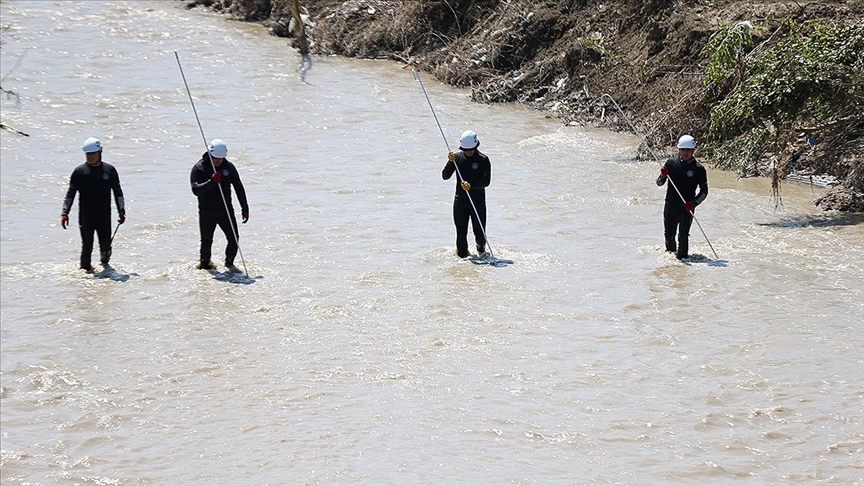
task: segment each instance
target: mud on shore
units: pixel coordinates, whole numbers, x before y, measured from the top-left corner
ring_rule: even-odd
[[[699,137],[706,132],[712,100],[706,93],[704,82],[707,60],[701,49],[722,25],[746,21],[761,27],[756,43],[767,41],[785,20],[832,19],[846,23],[864,23],[864,3],[858,0],[812,1],[732,1],[613,0],[601,3],[578,0],[539,1],[535,0],[299,0],[312,54],[391,59],[417,67],[454,86],[470,88],[475,102],[519,102],[540,109],[568,124],[594,124],[621,131],[638,130],[645,142],[639,153],[644,157],[651,152],[664,155],[683,132]],[[857,118],[832,126],[777,126],[776,140],[756,169],[739,175],[772,177],[779,192],[780,181],[826,180],[839,181],[814,202],[824,209],[864,211],[864,116],[860,110]],[[243,20],[263,22],[275,36],[292,37],[290,0],[185,0],[190,7],[202,5]],[[711,150],[703,150],[702,160],[717,168],[736,170],[735,162],[711,157]]]

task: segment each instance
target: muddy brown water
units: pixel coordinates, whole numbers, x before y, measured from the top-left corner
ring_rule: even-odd
[[[457,260],[450,210],[454,184],[439,177],[447,150],[412,73],[393,63],[318,58],[304,85],[298,79],[296,54],[260,28],[162,2],[28,2],[3,0],[3,87],[21,95],[2,99],[3,122],[29,133],[30,138],[2,132],[0,394],[3,484],[860,484],[864,481],[862,407],[864,364],[864,228],[859,217],[821,213],[810,205],[818,190],[789,184],[784,189],[784,207],[775,210],[767,183],[709,170],[711,193],[697,214],[718,255],[717,260],[694,225],[693,251],[709,260],[684,264],[662,253],[662,190],[654,186],[655,164],[630,160],[637,143],[632,137],[560,124],[521,107],[472,105],[467,94],[424,79],[452,147],[463,129],[475,129],[493,166],[488,233],[495,254],[515,263],[499,269]],[[239,230],[249,280],[196,271],[197,215],[187,176],[204,147],[173,56],[178,51],[208,138],[224,138],[250,193],[251,220]],[[78,231],[59,228],[60,206],[71,169],[84,161],[79,145],[89,135],[103,139],[106,160],[118,168],[127,200],[128,220],[117,233],[112,272],[99,279],[78,272]],[[220,255],[225,240],[217,233],[213,254]]]

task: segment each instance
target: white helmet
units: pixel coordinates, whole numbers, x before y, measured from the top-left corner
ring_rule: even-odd
[[[102,146],[101,142],[97,139],[93,137],[88,137],[84,142],[82,146],[83,153],[89,153],[98,152],[102,151]]]
[[[676,148],[685,149],[695,149],[696,145],[696,141],[692,136],[688,135],[684,135],[680,137]]]
[[[208,146],[208,150],[211,156],[217,158],[225,158],[227,155],[227,147],[224,141],[220,139],[213,139]]]
[[[460,141],[460,150],[471,150],[476,149],[479,145],[479,141],[475,132],[468,130],[462,133]]]

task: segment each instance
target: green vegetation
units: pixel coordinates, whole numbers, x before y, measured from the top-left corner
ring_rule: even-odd
[[[744,51],[752,45],[749,30],[738,27],[723,27],[714,34],[702,52],[711,59],[706,71],[706,83],[716,90],[717,98],[710,111],[708,137],[718,150],[728,156],[727,163],[745,176],[757,171],[756,166],[769,144],[770,136],[780,136],[773,128],[782,126],[801,131],[805,127],[817,127],[824,138],[830,141],[833,135],[853,136],[863,128],[861,115],[864,100],[864,22],[846,26],[830,20],[818,19],[802,22],[788,20],[758,48],[744,56]],[[842,140],[838,139],[833,147],[838,148]],[[734,140],[743,136],[749,140]]]
[[[749,23],[739,23],[732,27],[725,23],[708,41],[701,54],[710,58],[710,62],[706,70],[707,77],[704,83],[717,85],[726,80],[729,72],[734,68],[737,74],[742,74],[743,66],[744,52],[752,46],[753,28]]]

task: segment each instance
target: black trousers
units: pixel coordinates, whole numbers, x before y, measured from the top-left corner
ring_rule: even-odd
[[[689,245],[689,233],[692,223],[693,217],[691,213],[683,208],[681,205],[666,203],[664,209],[664,233],[666,250],[672,252],[676,252],[676,257],[680,259],[688,257]],[[678,238],[677,252],[676,249],[676,231]]]
[[[105,217],[97,218],[79,215],[79,226],[82,242],[82,247],[80,259],[80,267],[88,270],[91,266],[91,259],[94,242],[94,230],[97,234],[100,248],[100,260],[102,264],[107,264],[110,258],[111,228],[111,219],[110,215]]]
[[[486,209],[485,198],[474,197],[474,204],[479,215],[479,221],[467,197],[454,200],[453,209],[453,218],[456,229],[456,239],[457,253],[460,258],[464,258],[470,255],[467,242],[468,226],[469,219],[471,221],[476,244],[479,249],[485,247],[486,241],[484,235],[484,229],[486,226]]]
[[[211,249],[215,230],[217,226],[220,227],[227,240],[227,244],[225,252],[225,266],[233,265],[234,260],[238,252],[238,245],[234,235],[239,239],[239,233],[237,223],[232,210],[230,220],[225,211],[199,211],[200,249],[200,262],[206,264],[211,262]]]

